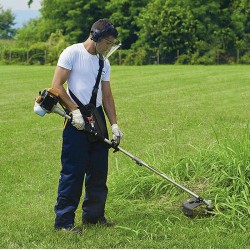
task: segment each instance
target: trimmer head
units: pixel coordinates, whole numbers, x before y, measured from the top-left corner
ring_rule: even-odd
[[[210,200],[205,200],[201,198],[197,198],[193,197],[191,198],[189,198],[184,201],[182,206],[182,210],[185,215],[189,217],[204,216],[209,216],[214,214],[212,212],[213,208],[212,201]],[[206,207],[200,207],[202,205],[206,205]],[[201,208],[197,208],[197,207],[199,207]]]

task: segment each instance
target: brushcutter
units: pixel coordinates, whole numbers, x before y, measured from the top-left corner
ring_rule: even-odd
[[[113,140],[110,141],[103,136],[97,133],[96,130],[91,129],[89,130],[86,126],[86,131],[91,134],[96,136],[100,141],[104,141],[106,143],[112,148],[114,149],[114,152],[120,151],[132,159],[137,165],[146,167],[146,168],[170,182],[192,196],[192,197],[185,200],[182,205],[182,210],[185,215],[189,217],[195,217],[196,215],[207,216],[213,214],[213,205],[211,200],[207,200],[198,195],[187,188],[178,183],[160,171],[154,168],[140,159],[116,144],[117,143]],[[59,99],[59,95],[51,88],[43,90],[45,91],[39,92],[39,96],[35,100],[34,112],[39,115],[43,116],[47,113],[56,113],[70,120],[72,118],[65,111],[64,107],[60,103]],[[201,205],[206,205],[200,210],[194,210]],[[57,105],[58,102],[62,106],[63,110],[60,109]]]

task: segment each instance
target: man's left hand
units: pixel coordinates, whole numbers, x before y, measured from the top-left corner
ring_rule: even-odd
[[[121,130],[119,128],[117,124],[113,124],[112,127],[113,140],[116,142],[117,146],[119,145],[122,138],[123,138],[123,134]]]

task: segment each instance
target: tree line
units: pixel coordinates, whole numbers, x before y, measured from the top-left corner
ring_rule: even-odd
[[[111,60],[113,63],[132,64],[172,63],[191,64],[244,63],[250,64],[250,0],[139,0],[87,0],[41,0],[41,17],[30,21],[23,27],[16,31],[12,29],[14,21],[11,10],[4,10],[0,6],[0,38],[9,38],[8,42],[0,42],[2,54],[0,59],[6,61],[32,63],[55,63],[62,50],[70,44],[80,42],[88,37],[91,25],[100,18],[108,17],[115,25],[119,32],[119,38],[123,44],[120,52],[112,56]],[[27,2],[32,5],[32,0]]]

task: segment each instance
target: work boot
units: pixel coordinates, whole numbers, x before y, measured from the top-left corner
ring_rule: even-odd
[[[65,227],[55,228],[56,231],[63,231],[72,233],[77,234],[82,234],[82,227],[76,226],[77,227],[71,226],[73,227],[63,228]]]
[[[104,217],[98,220],[98,224],[104,226],[108,227],[112,227],[115,226],[115,223],[111,221],[109,221]]]
[[[95,222],[90,222],[84,219],[83,219],[82,223],[84,224],[82,225],[99,225],[107,227],[111,227],[115,226],[115,223],[110,221],[106,221],[108,220],[104,217],[101,218],[97,220],[99,221]]]

